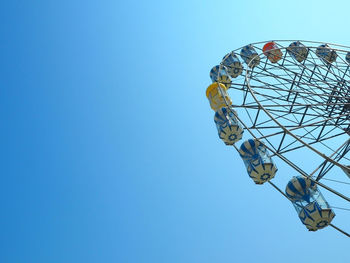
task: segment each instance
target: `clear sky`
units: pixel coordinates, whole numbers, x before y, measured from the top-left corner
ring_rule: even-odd
[[[292,205],[269,186],[257,186],[249,179],[239,156],[219,140],[213,120],[213,113],[205,96],[205,90],[210,83],[209,72],[227,52],[252,42],[274,39],[305,39],[349,45],[349,1],[198,1],[192,0],[182,1],[42,0],[34,1],[13,0],[0,2],[1,63],[0,80],[1,147],[1,173],[0,196],[2,211],[0,217],[0,263],[105,263],[114,262],[123,263],[160,262],[164,263],[261,262],[349,262],[349,239],[329,228],[310,234],[300,222]],[[336,220],[349,231],[349,212],[337,212]]]

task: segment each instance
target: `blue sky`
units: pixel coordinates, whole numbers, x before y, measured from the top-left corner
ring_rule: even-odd
[[[349,5],[347,1],[248,1],[78,1],[27,1],[13,0],[0,3],[1,61],[0,95],[1,133],[1,176],[0,197],[2,208],[0,219],[0,263],[29,262],[168,262],[294,262],[296,258],[314,262],[347,262],[346,238],[330,228],[311,234],[301,224],[291,204],[268,186],[256,187],[248,177],[237,154],[219,141],[213,121],[213,113],[205,96],[205,89],[210,84],[209,71],[227,52],[252,42],[274,39],[305,39],[350,45],[347,33]],[[339,212],[336,219],[349,230],[349,212]]]

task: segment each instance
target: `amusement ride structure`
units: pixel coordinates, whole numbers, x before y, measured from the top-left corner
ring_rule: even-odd
[[[269,183],[293,204],[302,223],[311,231],[316,231],[329,225],[350,238],[347,232],[334,225],[332,221],[335,216],[334,209],[350,210],[349,208],[331,206],[320,192],[327,191],[349,205],[350,199],[344,192],[331,187],[328,183],[350,184],[350,180],[339,180],[339,173],[350,178],[350,158],[346,157],[350,149],[350,47],[326,43],[307,41],[284,40],[254,43],[235,50],[224,56],[220,64],[213,67],[209,74],[213,83],[206,89],[206,95],[209,100],[211,108],[215,111],[214,119],[219,137],[226,145],[234,147],[242,158],[249,176],[256,184]],[[270,180],[279,175],[276,164],[277,160],[285,163],[291,170],[292,177],[283,190]],[[240,146],[236,146],[240,140]]]

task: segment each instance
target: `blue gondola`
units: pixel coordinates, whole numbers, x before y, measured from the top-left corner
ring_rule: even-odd
[[[287,49],[288,54],[299,62],[301,62],[305,60],[307,58],[308,54],[309,51],[307,47],[303,45],[300,41],[295,41],[297,42],[292,42]]]
[[[311,231],[315,231],[323,228],[330,224],[332,220],[335,216],[335,214],[317,187],[314,181],[302,176],[298,176],[292,178],[288,183],[286,187],[286,194],[289,199],[293,204],[298,214],[299,218],[304,225]]]
[[[255,67],[255,66],[259,65],[260,61],[260,58],[254,48],[251,44],[248,45],[242,48],[240,53],[241,57],[246,64],[251,68]]]
[[[229,75],[224,67],[219,65],[217,65],[213,67],[210,72],[210,77],[213,83],[216,82],[220,83],[226,86],[227,89],[230,88],[231,84],[232,83],[230,78]]]
[[[228,54],[224,57],[222,62],[223,64],[226,68],[228,74],[233,78],[235,78],[242,74],[243,68],[242,64],[239,59],[234,53],[229,53],[231,54]]]
[[[241,125],[238,121],[236,115],[237,117],[237,114],[233,109],[232,107],[228,108],[226,106],[215,112],[214,121],[215,122],[218,132],[219,138],[223,140],[226,145],[232,145],[241,139],[243,135],[243,129]]]
[[[272,179],[275,175],[277,171],[277,167],[273,162],[270,156],[268,155],[266,147],[258,140],[249,139],[242,144],[239,151],[241,158],[242,158],[247,169],[248,174],[253,180],[257,184],[262,184]]]
[[[321,44],[316,50],[316,54],[324,63],[329,64],[334,62],[335,61],[336,61],[338,55],[337,55],[336,51],[332,49],[326,44]]]

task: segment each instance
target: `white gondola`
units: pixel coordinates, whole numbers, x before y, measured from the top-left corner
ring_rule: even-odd
[[[286,187],[286,194],[289,199],[293,204],[302,223],[311,231],[315,231],[323,228],[329,225],[335,216],[335,214],[321,193],[318,189],[316,184],[309,178],[301,176],[297,176],[292,178],[288,183]]]
[[[277,171],[277,167],[273,162],[270,156],[268,155],[266,147],[258,140],[249,139],[242,144],[239,151],[241,158],[242,158],[247,169],[248,174],[253,180],[257,184],[262,184],[272,179],[275,175]]]
[[[260,58],[252,45],[251,44],[246,46],[241,49],[240,55],[244,62],[251,68],[255,67],[255,66],[259,65],[260,61]]]
[[[222,63],[226,68],[228,74],[233,78],[235,78],[242,74],[243,68],[242,64],[239,59],[234,53],[230,53],[224,57]]]
[[[232,107],[228,108],[223,106],[220,110],[216,111],[214,118],[214,121],[216,125],[218,132],[219,138],[223,140],[226,145],[232,145],[241,139],[243,135],[243,129],[241,125],[238,121],[236,116],[237,116],[236,110],[235,112]]]
[[[296,42],[292,42],[287,49],[288,54],[292,57],[299,62],[300,62],[304,61],[307,57],[309,52],[308,48],[303,45],[300,41],[294,41]]]
[[[230,88],[232,82],[229,76],[229,75],[224,67],[219,65],[217,65],[213,67],[210,72],[210,77],[213,83],[217,82],[223,84],[227,89]]]
[[[335,50],[331,49],[329,45],[325,44],[321,44],[316,50],[316,54],[324,63],[328,64],[332,63],[336,61],[338,55],[337,54]]]

